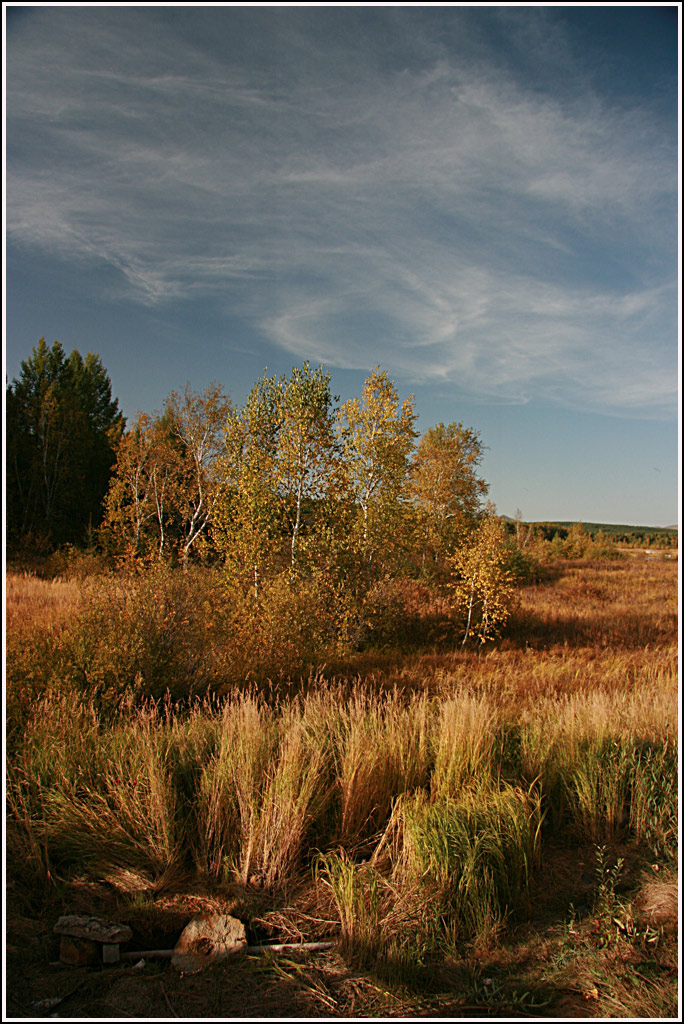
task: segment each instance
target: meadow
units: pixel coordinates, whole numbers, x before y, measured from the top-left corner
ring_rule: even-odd
[[[634,557],[607,561],[550,563],[516,594],[515,607],[498,642],[462,649],[442,604],[408,581],[369,607],[365,634],[344,648],[333,638],[315,594],[299,594],[296,607],[278,587],[262,595],[258,610],[226,601],[220,577],[209,570],[153,570],[129,577],[104,572],[46,580],[28,573],[7,574],[6,820],[8,1006],[16,1016],[36,1016],[32,1002],[73,989],[74,977],[50,968],[58,953],[51,926],[61,913],[91,913],[130,924],[139,950],[172,945],[183,926],[198,910],[222,910],[243,918],[252,942],[335,940],[326,954],[248,957],[237,966],[218,965],[191,979],[151,962],[134,978],[125,966],[95,976],[77,968],[80,989],[64,1007],[83,1016],[205,1016],[424,1016],[673,1017],[677,1015],[678,573],[675,559]]]

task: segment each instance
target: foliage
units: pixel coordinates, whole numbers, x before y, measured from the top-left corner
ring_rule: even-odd
[[[338,463],[334,427],[335,419],[330,391],[330,375],[319,368],[313,372],[306,362],[302,369],[294,367],[289,378],[283,377],[273,382],[276,435],[275,464],[275,484],[288,530],[291,566],[295,565],[299,555],[298,548],[302,541],[303,518],[305,510],[324,502],[332,495]],[[307,531],[305,540],[310,543],[316,532],[315,525]]]
[[[593,739],[585,744],[580,757],[569,770],[566,782],[568,793],[567,799],[575,827],[580,834],[590,836],[595,843],[611,841],[618,837],[623,826],[623,820],[628,792],[630,757],[629,745],[612,740]]]
[[[357,511],[356,521],[353,528],[353,545],[367,573],[378,574],[382,565],[388,563],[400,544],[405,520],[403,496],[416,435],[414,401],[412,396],[399,405],[398,392],[386,373],[376,368],[365,380],[361,397],[351,399],[342,406],[339,415],[339,433],[346,475],[346,483]]]
[[[181,456],[171,439],[167,419],[151,417],[143,413],[122,437],[117,450],[117,460],[109,490],[105,499],[105,513],[102,532],[104,546],[126,560],[142,555],[156,554],[160,559],[166,554],[168,530],[173,521],[173,510],[180,485]]]
[[[275,455],[275,426],[270,388],[262,377],[253,388],[244,407],[229,410],[224,429],[227,460],[230,468],[228,485],[224,490],[217,505],[212,534],[214,543],[223,562],[229,580],[239,588],[252,587],[255,600],[259,597],[261,580],[274,566],[280,547],[278,504],[273,482]]]
[[[327,513],[339,487],[339,460],[334,430],[335,418],[330,391],[330,374],[304,363],[302,368],[294,367],[290,375],[270,378],[262,376],[253,387],[243,409],[231,413],[225,427],[227,454],[230,467],[230,482],[217,511],[215,541],[232,580],[250,582],[258,598],[260,582],[267,571],[277,571],[279,561],[301,572],[319,563],[325,554]],[[287,538],[287,557],[283,552]]]
[[[205,534],[213,519],[217,505],[229,481],[229,470],[223,433],[231,403],[217,382],[213,382],[202,393],[194,392],[188,383],[182,395],[173,391],[167,399],[165,411],[170,425],[170,433],[178,444],[181,460],[182,483],[174,491],[174,505],[181,524],[180,555],[183,565],[187,567],[191,549]]]
[[[33,703],[48,696],[80,695],[85,699],[92,699],[98,710],[111,715],[123,699],[137,700],[168,695],[181,699],[203,692],[222,681],[225,665],[220,637],[225,636],[230,622],[219,586],[194,572],[186,578],[162,565],[130,577],[109,575],[97,577],[85,583],[81,601],[67,620],[53,630],[18,631],[8,638],[8,682],[7,721],[8,735],[21,731],[24,716]]]
[[[141,413],[119,443],[115,471],[106,498],[102,539],[105,547],[126,561],[142,557],[162,559],[174,556],[187,568],[191,551],[199,549],[215,522],[219,503],[228,485],[230,470],[224,431],[232,406],[215,381],[201,393],[193,391],[188,383],[182,394],[173,391],[167,398],[163,414],[153,417]]]
[[[431,883],[434,915],[455,941],[482,939],[485,932],[495,933],[507,914],[525,906],[533,871],[539,866],[542,813],[539,793],[503,785],[501,789],[485,782],[470,790],[454,791],[439,800],[428,801],[422,793],[402,798],[397,805],[396,819],[400,846],[396,856],[396,872],[416,881],[420,879]]]
[[[667,550],[678,547],[678,530],[677,526],[664,528],[610,524],[602,524],[582,522],[583,530],[593,538],[599,534],[613,545],[635,548],[643,548]],[[574,524],[570,522],[545,522],[526,525],[542,539],[548,541],[557,536],[562,540],[566,539]]]
[[[508,618],[513,587],[513,576],[508,567],[509,557],[503,524],[489,511],[463,546],[458,549],[450,560],[453,576],[450,586],[453,593],[456,607],[465,617],[464,633],[462,643],[464,647],[472,633],[483,644],[497,636]]]
[[[167,920],[184,884],[189,917],[200,901],[238,902],[253,927],[297,939],[343,937],[341,952],[355,967],[354,984],[421,986],[420,1012],[449,1017],[469,1012],[533,1012],[549,1000],[555,1017],[599,1013],[661,1018],[674,1007],[677,834],[678,795],[676,565],[626,561],[607,566],[563,566],[551,582],[524,587],[519,594],[528,632],[481,651],[435,649],[411,655],[366,652],[303,679],[286,637],[322,653],[333,605],[324,578],[293,579],[289,568],[267,580],[257,602],[247,587],[240,604],[219,570],[159,566],[132,574],[51,582],[30,577],[8,577],[6,850],[10,899],[69,909],[78,898],[96,915],[134,915],[122,888],[131,877]],[[241,673],[264,650],[260,684]],[[344,961],[331,951],[326,970]]]
[[[483,455],[483,445],[476,431],[464,427],[462,423],[440,424],[424,433],[418,444],[410,469],[409,492],[418,512],[418,528],[423,539],[422,566],[426,568],[453,554],[456,542],[476,525],[488,487],[476,474]]]
[[[619,559],[622,555],[618,544],[625,544],[626,537],[608,526],[587,525],[582,523],[564,524],[528,524],[524,527],[520,519],[515,520],[516,547],[537,563],[554,559],[579,561],[609,561]]]
[[[98,526],[102,515],[102,502],[107,489],[116,446],[125,424],[116,400],[112,398],[110,380],[97,355],[89,352],[85,359],[75,349],[68,358],[58,341],[49,349],[42,337],[28,359],[22,362],[20,376],[7,388],[7,520],[9,537],[15,543],[25,537],[43,538],[50,543],[84,543]]]

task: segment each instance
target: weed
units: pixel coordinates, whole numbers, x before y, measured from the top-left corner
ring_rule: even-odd
[[[597,888],[595,900],[595,910],[602,915],[612,914],[616,905],[616,887],[620,880],[624,866],[624,859],[619,857],[610,865],[605,844],[595,847]]]

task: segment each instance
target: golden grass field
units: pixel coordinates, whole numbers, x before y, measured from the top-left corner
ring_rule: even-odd
[[[429,621],[430,646],[334,651],[300,666],[287,646],[273,639],[261,673],[244,671],[250,638],[224,617],[220,589],[208,576],[129,581],[112,576],[48,581],[22,574],[7,575],[7,1007],[12,1016],[36,1016],[35,1002],[64,994],[63,1015],[177,1017],[672,1017],[677,1015],[678,567],[673,559],[631,558],[602,563],[548,565],[541,582],[520,588],[506,631],[496,644],[464,651],[450,636],[429,597],[410,588],[412,624]],[[184,924],[199,910],[230,911],[246,921],[252,941],[335,939],[328,953],[254,957],[185,977],[152,960],[138,974],[121,965],[100,973],[50,967],[58,952],[52,926],[61,913],[89,913],[131,924],[138,949],[172,945]],[[275,603],[259,637],[279,637]]]

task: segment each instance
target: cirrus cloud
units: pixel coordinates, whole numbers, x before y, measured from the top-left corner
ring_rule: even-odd
[[[223,304],[273,343],[300,358],[351,369],[382,363],[417,381],[448,380],[475,396],[523,402],[536,395],[569,405],[649,415],[667,415],[676,407],[676,131],[648,102],[616,105],[578,73],[566,31],[544,11],[497,16],[511,30],[507,64],[484,44],[476,21],[459,8],[451,16],[460,43],[445,42],[435,19],[397,10],[370,20],[349,12],[346,33],[331,31],[341,14],[282,12],[272,18],[222,10],[198,19],[136,9],[37,12],[30,34],[17,34],[8,46],[7,155],[7,234],[13,244],[52,254],[61,261],[114,268],[121,297],[153,307],[177,300]],[[543,88],[514,73],[515,56],[533,44]],[[575,74],[569,87],[560,85],[570,67]]]

